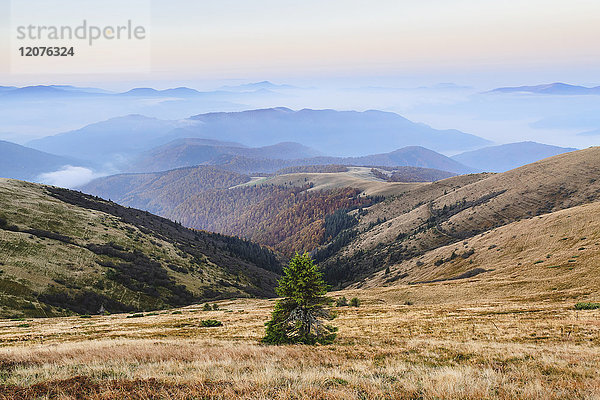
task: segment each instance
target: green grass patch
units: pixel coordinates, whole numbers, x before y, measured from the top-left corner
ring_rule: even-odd
[[[201,322],[201,326],[204,327],[216,327],[221,326],[224,324],[220,321],[212,319],[207,319],[209,320],[202,320]]]
[[[584,302],[579,302],[573,307],[577,310],[591,310],[600,309],[600,303]]]

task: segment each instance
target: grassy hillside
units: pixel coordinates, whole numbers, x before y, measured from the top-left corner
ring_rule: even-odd
[[[419,176],[424,176],[420,183],[410,182],[395,182],[391,183],[379,175],[373,172],[373,168],[367,167],[347,167],[345,171],[327,172],[294,172],[286,173],[248,182],[246,186],[260,186],[264,187],[277,186],[283,186],[302,187],[309,184],[311,191],[327,190],[345,188],[352,188],[357,189],[364,194],[368,196],[386,196],[399,195],[425,184],[421,183],[426,181],[425,176],[429,174],[429,170],[423,169],[419,169]]]
[[[332,242],[333,249],[325,248],[316,253],[333,281],[363,277],[374,271],[412,259],[439,247],[463,241],[492,229],[520,220],[600,200],[600,148],[592,148],[585,150],[563,154],[504,173],[493,175],[473,175],[474,182],[462,186],[441,188],[451,182],[466,182],[464,177],[452,178],[429,185],[422,186],[369,208],[359,219],[359,224],[339,240]]]
[[[360,307],[333,307],[338,317],[331,322],[339,329],[335,342],[325,346],[263,346],[260,341],[275,300],[248,298],[250,294],[269,289],[259,285],[274,277],[279,266],[269,252],[244,241],[185,229],[173,222],[70,191],[13,181],[0,181],[0,253],[2,314],[19,319],[0,319],[0,399],[21,400],[39,398],[141,399],[217,398],[222,399],[500,399],[596,399],[600,394],[599,309],[576,310],[577,302],[600,302],[598,264],[600,257],[600,188],[600,148],[562,155],[506,173],[463,175],[428,184],[407,184],[385,200],[347,212],[339,209],[331,214],[315,215],[340,201],[364,201],[359,189],[315,189],[335,182],[320,175],[314,188],[300,186],[302,172],[283,186],[272,187],[264,181],[249,183],[220,193],[248,192],[247,205],[225,198],[214,204],[249,212],[234,214],[231,221],[263,221],[261,225],[247,225],[258,234],[275,235],[290,220],[294,241],[313,236],[297,233],[300,223],[316,215],[330,244],[316,252],[330,278],[353,284],[330,294],[334,299],[359,297]],[[73,294],[79,300],[71,309],[100,294],[126,305],[117,312],[171,305],[150,303],[153,290],[117,265],[136,262],[125,260],[139,250],[148,256],[147,266],[171,263],[178,268],[163,268],[173,280],[191,292],[220,288],[220,295],[247,297],[218,300],[218,310],[206,310],[201,303],[157,312],[32,319],[39,309],[50,316],[69,313],[46,301],[50,285]],[[185,298],[156,269],[157,290],[163,299]],[[204,327],[203,321],[212,319],[222,322],[222,327]],[[24,310],[16,315],[15,303]],[[281,210],[297,210],[290,216]],[[91,282],[103,282],[103,290]]]
[[[600,202],[595,202],[515,222],[480,234],[466,240],[432,250],[414,259],[392,266],[389,271],[380,271],[354,287],[376,287],[423,282],[438,282],[442,284],[457,280],[468,280],[472,286],[486,287],[482,291],[488,296],[496,295],[513,296],[535,293],[554,300],[594,300],[600,283],[598,272],[598,262],[600,258],[600,219],[594,217],[600,214]]]
[[[142,211],[127,208],[75,192],[17,181],[2,179],[0,183],[0,288],[0,316],[49,316],[71,312],[86,313],[97,313],[102,310],[111,311],[150,310],[216,298],[272,295],[280,265],[273,253],[254,244],[238,239],[186,229],[178,224]]]
[[[600,147],[560,155],[500,174],[476,174],[457,176],[430,183],[418,182],[408,183],[387,181],[389,172],[382,168],[348,167],[330,172],[298,172],[253,179],[238,177],[243,183],[227,189],[202,190],[202,186],[189,179],[184,187],[175,181],[166,194],[159,185],[156,192],[140,190],[138,197],[142,194],[159,206],[155,209],[173,220],[182,221],[184,225],[247,238],[269,246],[287,255],[297,250],[311,251],[323,268],[330,283],[337,285],[352,284],[386,268],[417,260],[430,251],[467,240],[488,231],[514,222],[600,200]]]

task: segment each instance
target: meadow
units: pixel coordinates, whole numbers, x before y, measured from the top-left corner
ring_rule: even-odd
[[[361,307],[334,307],[339,316],[333,322],[340,329],[335,344],[323,346],[266,346],[259,343],[275,300],[241,299],[218,302],[219,310],[205,311],[201,304],[171,310],[147,313],[0,321],[0,399],[458,399],[600,399],[600,310],[576,310],[571,299],[555,300],[551,297],[531,293],[521,296],[481,295],[476,299],[469,294],[479,283],[473,280],[330,293],[333,298],[359,296]],[[201,320],[214,319],[224,322],[221,327],[202,327]]]

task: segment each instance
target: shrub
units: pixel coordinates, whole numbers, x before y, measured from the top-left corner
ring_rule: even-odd
[[[338,307],[348,306],[348,301],[345,296],[341,296],[343,297],[337,299],[336,304],[337,308]]]
[[[80,318],[92,318],[91,315],[87,314],[82,314],[84,315],[80,315]]]
[[[582,302],[580,302],[575,305],[575,309],[578,310],[591,310],[600,309],[600,303]]]
[[[219,308],[218,303],[217,305],[216,303],[212,305],[212,310],[216,311],[220,309]]]
[[[203,306],[202,310],[205,311],[212,311],[212,307],[209,303],[205,303]]]
[[[212,319],[207,319],[209,320],[202,320],[201,322],[201,326],[204,327],[216,327],[221,326],[224,324],[220,321]]]
[[[355,297],[350,300],[350,306],[355,307],[359,307],[361,302],[360,301],[357,297]]]
[[[127,316],[127,318],[137,318],[144,317],[144,314],[142,313],[135,313],[137,314],[132,314]]]

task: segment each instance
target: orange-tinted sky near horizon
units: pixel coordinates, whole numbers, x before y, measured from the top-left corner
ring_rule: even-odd
[[[574,79],[583,72],[600,66],[600,0],[594,0],[369,0],[287,1],[277,0],[222,0],[218,1],[152,0],[151,5],[151,35],[152,61],[151,71],[142,79],[155,80],[229,78],[242,77],[271,79],[276,78],[346,75],[425,74],[438,75],[443,82],[445,74],[480,72],[554,70],[568,74],[564,80]],[[42,77],[24,77],[10,72],[0,60],[0,76],[3,84]],[[6,13],[0,11],[0,46],[7,48],[7,36],[11,34]],[[94,76],[96,80],[115,80],[128,78],[115,73],[102,77]],[[84,79],[84,70],[76,79]]]

